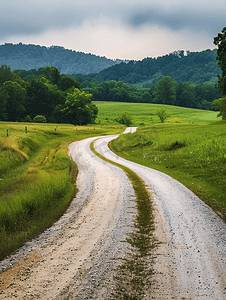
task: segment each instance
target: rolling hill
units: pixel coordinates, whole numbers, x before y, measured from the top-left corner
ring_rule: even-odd
[[[113,60],[91,54],[87,54],[80,52],[69,50],[59,46],[54,46],[48,47],[36,45],[26,45],[21,43],[15,44],[6,43],[6,44],[0,46],[0,65],[5,65],[10,66],[11,70],[22,69],[26,70],[37,69],[48,66],[54,66],[58,68],[61,74],[81,74],[85,75],[91,73],[97,73],[104,69],[119,63],[123,60]]]

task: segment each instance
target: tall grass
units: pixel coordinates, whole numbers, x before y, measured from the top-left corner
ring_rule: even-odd
[[[0,123],[0,232],[0,259],[3,258],[21,245],[26,241],[45,229],[60,217],[67,207],[75,194],[76,189],[75,184],[77,172],[77,167],[68,156],[68,144],[73,141],[83,139],[90,136],[117,133],[121,131],[119,125],[112,128],[106,126],[102,128],[98,127],[76,127],[71,125],[43,124]],[[6,134],[6,128],[8,128],[8,137]],[[25,124],[28,130],[25,133]]]
[[[129,134],[121,136],[111,144],[113,149],[120,155],[126,158],[158,170],[170,175],[184,184],[215,210],[226,221],[226,138],[226,126],[222,123],[215,124],[202,125],[192,124],[188,125],[184,124],[165,124],[156,126],[152,126],[141,129],[135,134]]]

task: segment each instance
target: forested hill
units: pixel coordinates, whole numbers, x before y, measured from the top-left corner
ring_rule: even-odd
[[[104,69],[119,63],[123,60],[112,60],[102,57],[90,54],[86,54],[81,52],[72,51],[59,46],[54,46],[48,47],[36,45],[26,45],[21,43],[17,44],[11,44],[7,43],[0,46],[0,65],[5,65],[9,66],[13,70],[20,69],[29,70],[34,69],[38,70],[40,68],[48,66],[54,66],[58,68],[61,74],[81,74],[85,75],[91,73],[97,73]]]
[[[102,81],[111,80],[122,81],[129,84],[133,84],[141,82],[144,83],[138,87],[150,87],[154,84],[161,78],[164,76],[171,76],[176,82],[188,82],[201,83],[210,82],[217,83],[217,75],[221,73],[216,60],[217,50],[207,50],[200,52],[190,52],[178,51],[162,57],[154,58],[146,58],[141,61],[130,61],[127,63],[121,63],[104,70],[97,74],[88,74],[89,77]]]

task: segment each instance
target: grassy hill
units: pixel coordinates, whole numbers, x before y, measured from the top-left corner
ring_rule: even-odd
[[[120,115],[126,112],[132,116],[133,126],[147,126],[160,123],[160,119],[157,115],[157,113],[161,108],[165,110],[169,115],[165,122],[166,124],[175,123],[207,123],[219,121],[220,120],[216,118],[219,112],[212,111],[187,108],[165,105],[146,103],[131,103],[109,102],[94,102],[97,106],[99,110],[98,117],[96,121],[99,124],[118,124],[116,120]]]

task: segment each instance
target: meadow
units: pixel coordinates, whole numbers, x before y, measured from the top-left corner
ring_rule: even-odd
[[[134,134],[121,135],[117,140],[112,141],[111,146],[113,150],[121,156],[125,158],[163,172],[171,176],[181,182],[191,190],[214,210],[226,221],[226,126],[225,122],[209,122],[211,123],[176,124],[178,123],[156,124],[141,128]]]
[[[98,116],[96,121],[99,125],[104,124],[118,124],[116,120],[120,115],[126,112],[132,116],[133,126],[139,126],[137,127],[153,125],[160,122],[157,112],[162,108],[169,114],[169,118],[164,122],[167,123],[206,123],[220,121],[216,118],[219,112],[180,107],[176,106],[165,105],[146,103],[138,103],[106,102],[94,102],[97,106],[99,110]]]
[[[77,168],[68,156],[68,143],[93,136],[122,133],[126,126],[119,124],[116,120],[122,113],[126,112],[132,116],[133,126],[139,127],[137,133],[133,134],[122,135],[116,140],[111,145],[115,152],[124,157],[168,174],[183,183],[215,210],[226,221],[226,144],[225,140],[226,132],[226,124],[217,117],[217,112],[153,104],[97,102],[99,113],[96,123],[88,126],[77,126],[65,124],[45,124],[0,122],[0,259],[11,253],[25,242],[53,224],[64,212],[70,203],[76,192],[76,184]],[[156,112],[161,108],[165,109],[170,116],[165,122],[161,124]]]
[[[4,257],[20,246],[26,241],[33,237],[48,227],[62,215],[70,203],[76,192],[76,186],[75,186],[77,171],[76,165],[71,160],[68,156],[68,144],[73,141],[80,140],[91,136],[118,133],[122,130],[120,126],[92,126],[88,127],[84,126],[78,127],[72,125],[17,123],[0,122],[0,260]]]

